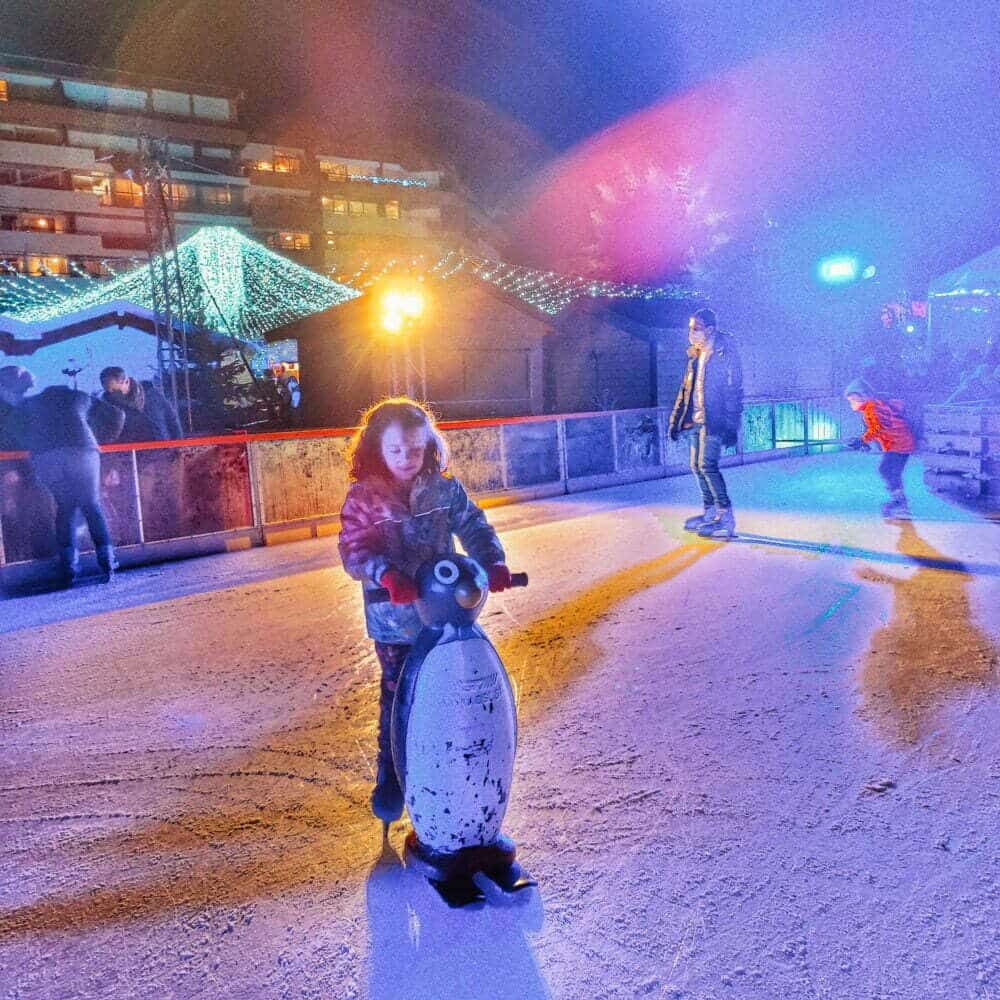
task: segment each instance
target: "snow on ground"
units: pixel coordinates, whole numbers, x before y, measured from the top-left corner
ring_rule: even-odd
[[[729,472],[742,537],[731,544],[693,540],[677,527],[691,509],[692,481],[672,479],[493,510],[513,567],[531,573],[532,587],[492,598],[481,621],[496,641],[520,693],[521,735],[516,782],[506,826],[542,887],[524,906],[452,912],[397,860],[406,827],[397,823],[385,855],[367,801],[372,772],[378,668],[362,627],[358,586],[341,571],[329,540],[129,571],[115,586],[0,602],[1,761],[0,997],[632,998],[1000,998],[1000,889],[997,652],[1000,636],[1000,528],[925,493],[917,466],[909,470],[916,521],[886,526],[876,515],[881,493],[870,456],[843,454],[744,467]]]

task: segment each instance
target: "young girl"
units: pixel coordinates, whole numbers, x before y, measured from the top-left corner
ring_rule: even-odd
[[[910,426],[902,415],[902,404],[896,400],[886,401],[878,398],[875,392],[864,379],[859,378],[848,384],[844,394],[853,411],[861,413],[865,426],[865,432],[856,442],[856,447],[867,447],[875,440],[882,448],[884,454],[879,466],[879,472],[890,493],[890,500],[882,506],[883,518],[908,518],[910,513],[903,487],[902,474],[909,457],[916,449],[915,437]]]
[[[390,736],[391,713],[397,681],[407,654],[422,625],[412,602],[418,597],[413,575],[424,561],[439,553],[454,550],[453,536],[457,536],[468,555],[486,568],[492,593],[507,589],[512,584],[503,549],[482,510],[470,500],[461,483],[447,473],[447,448],[430,412],[416,401],[402,397],[381,401],[366,412],[348,450],[350,487],[341,512],[340,555],[346,572],[363,583],[367,632],[374,642],[381,669],[381,680],[376,783],[371,798],[373,811],[386,825],[400,817],[404,802],[392,760]],[[389,591],[391,603],[371,601],[370,591],[380,586]]]

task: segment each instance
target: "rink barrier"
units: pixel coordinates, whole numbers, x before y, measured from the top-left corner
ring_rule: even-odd
[[[339,428],[193,438],[175,441],[107,445],[102,447],[102,495],[114,542],[124,566],[334,535],[339,529],[339,511],[348,486],[345,454],[352,428]],[[668,439],[668,409],[643,409],[444,422],[440,423],[450,449],[452,470],[485,507],[689,473],[687,443]],[[845,407],[838,397],[747,400],[739,445],[725,452],[723,466],[831,450],[841,436]],[[0,570],[6,583],[32,574],[55,554],[52,498],[28,476],[27,455],[0,452]]]

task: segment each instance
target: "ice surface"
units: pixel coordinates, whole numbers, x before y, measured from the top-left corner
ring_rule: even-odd
[[[915,522],[887,525],[876,516],[882,493],[871,456],[844,453],[729,470],[741,539],[730,543],[695,541],[678,527],[695,506],[692,481],[673,479],[492,510],[514,569],[531,573],[531,588],[493,597],[481,620],[506,660],[521,701],[521,742],[506,829],[541,889],[522,906],[450,912],[427,886],[398,867],[405,825],[394,826],[386,855],[368,808],[377,699],[377,665],[363,630],[358,586],[339,569],[330,539],[129,571],[115,586],[0,602],[0,825],[0,997],[218,997],[805,998],[984,998],[1000,996],[1000,888],[997,654],[1000,619],[1000,528],[925,493],[916,462],[907,472]]]

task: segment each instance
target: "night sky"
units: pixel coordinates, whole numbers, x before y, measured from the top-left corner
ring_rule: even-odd
[[[418,4],[172,0],[165,2],[32,2],[1,0],[4,46],[9,51],[236,86],[246,91],[245,113],[267,124],[323,126],[342,152],[453,162],[485,205],[530,221],[540,186],[558,184],[569,224],[588,194],[572,185],[591,182],[609,159],[588,161],[587,141],[607,130],[634,146],[638,134],[664,128],[664,170],[683,160],[686,145],[736,164],[726,178],[732,226],[776,218],[803,259],[825,247],[859,246],[897,280],[921,288],[929,278],[994,245],[999,225],[996,53],[1000,39],[994,4],[883,2],[875,12],[825,0],[805,5],[794,0],[653,2],[646,0],[471,3],[427,0]],[[705,112],[705,95],[754,118],[736,150],[726,146],[732,125]],[[696,115],[673,104],[691,93],[700,99]],[[761,184],[752,144],[770,161]],[[631,132],[619,123],[640,115]],[[736,205],[733,192],[753,190]],[[808,136],[812,116],[820,134]]]

